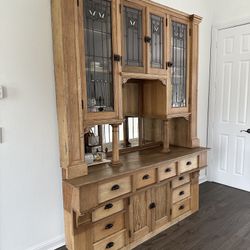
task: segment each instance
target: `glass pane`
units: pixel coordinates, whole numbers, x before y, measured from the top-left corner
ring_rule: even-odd
[[[151,25],[151,39],[152,37],[151,44],[151,67],[154,68],[158,68],[162,69],[164,67],[163,58],[164,54],[163,47],[164,41],[163,43],[164,36],[163,25],[164,19],[161,17],[152,14],[150,15]]]
[[[88,110],[89,112],[112,111],[114,110],[113,81],[112,64],[112,29],[111,22],[112,24],[111,2],[107,0],[84,0],[84,24],[85,42],[86,78],[87,88]]]
[[[187,91],[186,87],[187,77],[187,25],[180,23],[176,22],[172,22],[172,60],[173,64],[172,73],[172,107],[186,107],[186,91]]]
[[[142,11],[140,10],[124,6],[124,42],[125,40],[124,57],[125,65],[142,67],[143,65],[142,46],[143,42],[142,35]]]

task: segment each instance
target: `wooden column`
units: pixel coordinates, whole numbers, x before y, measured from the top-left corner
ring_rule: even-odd
[[[125,117],[125,119],[123,125],[124,141],[124,146],[126,147],[130,147],[131,145],[131,143],[129,141],[129,130],[128,121],[128,117]]]
[[[163,148],[162,152],[169,152],[170,150],[170,145],[169,147],[170,142],[169,135],[169,120],[164,120],[163,123]]]
[[[113,166],[117,166],[121,165],[120,159],[119,156],[119,124],[113,124],[111,125],[112,127],[112,139],[113,137],[112,144],[112,160],[111,165]]]

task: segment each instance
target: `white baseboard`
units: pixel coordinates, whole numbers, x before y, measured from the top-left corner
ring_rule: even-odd
[[[202,175],[204,176],[200,176],[199,180],[199,184],[201,184],[208,181],[208,179],[206,175]]]
[[[31,247],[25,250],[54,250],[65,245],[65,239],[64,235],[61,235],[53,239],[39,244]]]

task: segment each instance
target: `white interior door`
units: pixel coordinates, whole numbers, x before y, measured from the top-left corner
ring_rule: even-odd
[[[211,143],[212,151],[211,180],[220,183],[244,190],[250,191],[250,133],[240,131],[250,129],[250,24],[238,26],[231,28],[223,29],[218,31],[216,57],[216,75],[214,83],[214,91],[211,91],[213,103],[212,116],[212,145]]]

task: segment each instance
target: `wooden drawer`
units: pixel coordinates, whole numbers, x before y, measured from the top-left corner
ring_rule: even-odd
[[[178,170],[179,173],[183,173],[189,171],[193,169],[198,168],[197,160],[197,156],[195,156],[193,157],[187,158],[179,161]]]
[[[118,232],[124,229],[125,227],[124,217],[124,213],[121,213],[117,215],[101,221],[97,223],[93,226],[93,230],[94,242],[96,242],[105,238],[106,237]]]
[[[173,205],[172,210],[172,218],[174,218],[178,217],[183,214],[189,211],[191,207],[190,204],[190,199],[186,199],[186,200],[181,201]]]
[[[158,168],[158,175],[159,181],[163,181],[164,180],[172,177],[176,175],[177,174],[176,171],[176,163],[174,162],[175,163],[165,164],[163,165]]]
[[[190,182],[190,175],[188,174],[181,176],[177,178],[172,181],[172,188],[175,188],[185,184],[189,182]]]
[[[123,230],[104,239],[94,244],[93,247],[94,250],[105,250],[109,249],[114,250],[118,250],[124,247],[125,245],[125,230]]]
[[[190,184],[186,184],[186,185],[181,186],[173,190],[172,197],[172,203],[175,203],[187,198],[190,197]]]
[[[124,208],[124,201],[122,200],[118,200],[120,201],[112,202],[111,202],[107,204],[106,205],[99,208],[92,212],[92,221],[95,222],[111,215],[123,210]]]
[[[131,192],[131,180],[130,176],[119,179],[115,180],[114,180],[111,182],[106,183],[98,185],[98,202],[101,203],[112,199],[116,197],[118,197],[124,194]]]
[[[156,181],[156,174],[155,169],[150,169],[141,172],[135,175],[135,185],[136,189],[139,189],[155,183]]]

